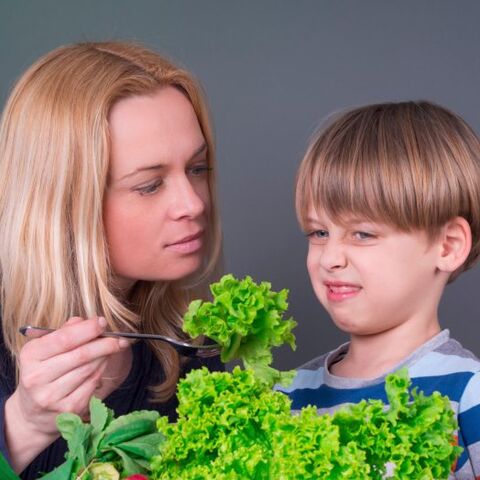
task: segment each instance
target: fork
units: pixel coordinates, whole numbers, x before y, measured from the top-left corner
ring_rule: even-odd
[[[157,340],[165,342],[171,345],[180,355],[188,357],[208,358],[220,355],[220,346],[217,344],[195,345],[177,340],[166,336],[155,334],[147,334],[128,332],[105,332],[100,335],[102,337],[120,337],[145,340]],[[56,329],[26,325],[19,328],[19,332],[26,337],[37,337],[42,336],[47,333],[54,332]],[[36,331],[38,335],[34,335]]]

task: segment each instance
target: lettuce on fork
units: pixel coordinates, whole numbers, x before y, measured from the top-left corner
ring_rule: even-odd
[[[222,277],[220,281],[211,285],[213,302],[192,301],[184,317],[184,331],[194,338],[204,334],[222,346],[221,359],[224,363],[241,358],[245,367],[254,371],[258,379],[272,386],[276,383],[286,384],[294,377],[294,371],[282,372],[270,367],[273,360],[271,348],[287,343],[295,350],[295,338],[291,330],[297,325],[293,319],[282,319],[288,307],[287,299],[288,290],[284,289],[277,293],[271,290],[271,284],[267,282],[255,283],[249,275],[240,281],[230,274]]]

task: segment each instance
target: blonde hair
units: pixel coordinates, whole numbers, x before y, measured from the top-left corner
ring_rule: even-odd
[[[480,254],[480,143],[472,129],[458,116],[442,107],[426,101],[369,105],[344,112],[331,119],[328,125],[314,136],[299,168],[296,184],[296,210],[301,227],[306,228],[309,207],[320,208],[336,220],[359,217],[393,226],[402,231],[423,230],[433,239],[445,223],[458,216],[467,219],[472,233],[472,249],[464,265],[451,275],[450,281],[474,264]]]
[[[126,42],[77,43],[59,48],[42,57],[23,74],[12,91],[3,113],[0,131],[0,267],[2,322],[5,343],[15,359],[24,343],[18,334],[18,328],[24,323],[58,328],[71,316],[91,317],[103,314],[111,328],[160,333],[180,339],[183,314],[191,298],[205,298],[208,284],[217,268],[221,254],[221,238],[216,197],[214,169],[209,180],[211,203],[208,249],[203,266],[197,274],[182,282],[137,282],[127,305],[116,296],[109,262],[102,215],[103,197],[107,182],[110,149],[108,116],[113,104],[123,98],[136,95],[147,95],[166,85],[174,86],[183,92],[192,104],[207,144],[209,167],[215,164],[213,137],[207,109],[199,86],[191,74],[143,46]],[[173,394],[180,370],[180,359],[173,349],[159,342],[150,345],[164,370],[164,383],[152,387],[155,401],[164,401]]]

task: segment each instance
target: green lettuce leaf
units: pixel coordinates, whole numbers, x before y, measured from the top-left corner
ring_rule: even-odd
[[[16,475],[16,474],[1,452],[0,453],[0,478],[3,480],[20,480],[20,477]]]
[[[283,316],[288,307],[287,298],[288,290],[284,289],[279,292],[272,292],[270,283],[264,282],[257,284],[248,276],[241,281],[230,275],[225,275],[220,281],[211,285],[213,302],[204,302],[197,300],[191,302],[184,318],[184,331],[194,338],[204,334],[222,346],[221,361],[227,362],[240,358],[246,367],[254,371],[258,379],[271,386],[277,383],[287,384],[294,377],[294,372],[280,372],[270,366],[273,360],[271,348],[287,343],[295,350],[295,338],[291,331],[297,324],[290,318],[284,320]]]

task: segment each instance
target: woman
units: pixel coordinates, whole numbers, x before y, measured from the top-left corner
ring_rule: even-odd
[[[65,446],[55,426],[55,415],[66,410],[85,416],[91,395],[101,398],[119,415],[138,409],[158,409],[162,415],[174,416],[176,381],[189,369],[201,366],[199,361],[184,363],[172,348],[160,342],[130,344],[126,341],[98,336],[105,330],[153,332],[180,338],[182,316],[190,299],[204,297],[220,258],[220,233],[215,192],[213,139],[201,91],[191,75],[141,45],[113,42],[78,44],[59,48],[43,57],[20,78],[5,106],[0,133],[0,259],[2,326],[0,395],[2,399],[1,449],[24,479],[36,478],[39,472],[49,471],[64,460]],[[26,342],[17,332],[23,324],[51,327],[59,330]],[[221,368],[217,358],[209,367]]]

